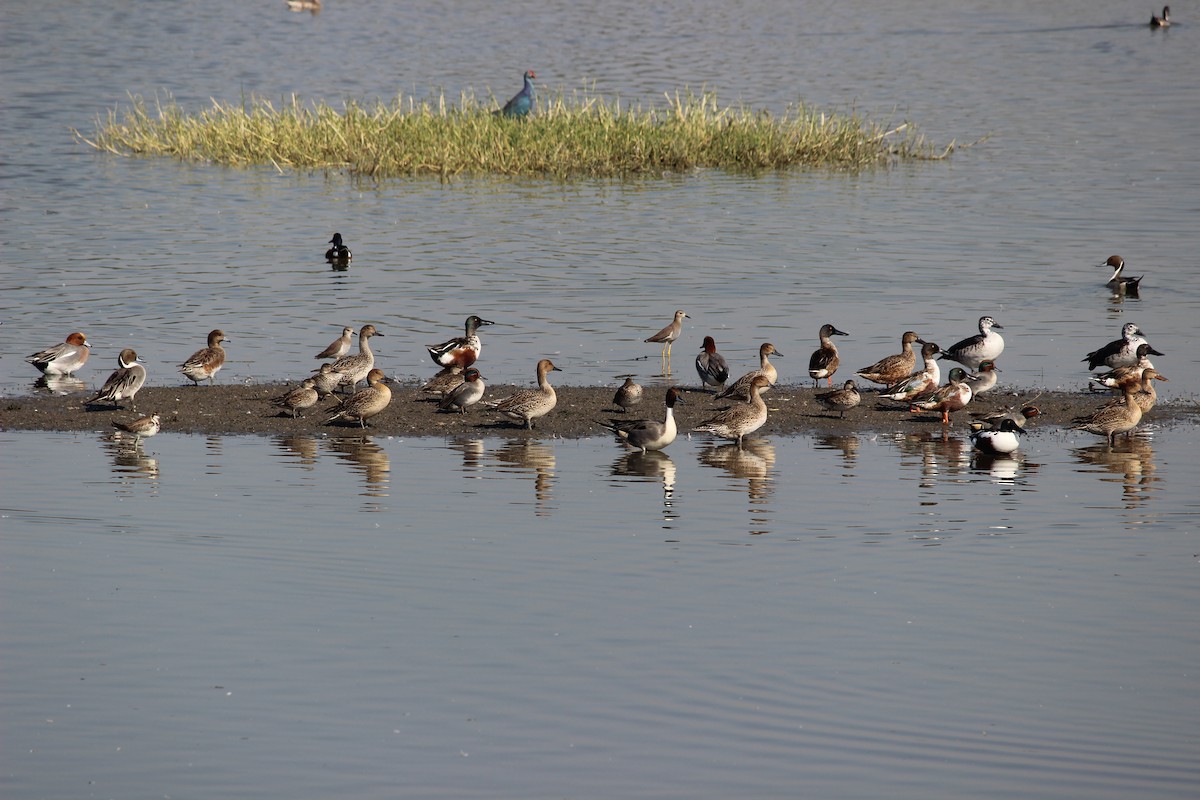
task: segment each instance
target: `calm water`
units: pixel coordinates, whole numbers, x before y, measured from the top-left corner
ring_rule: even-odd
[[[611,797],[892,796],[1182,797],[1196,794],[1200,703],[1196,699],[1196,426],[1180,426],[1107,449],[1072,433],[1040,431],[1017,464],[978,462],[961,438],[765,439],[742,453],[681,440],[662,458],[628,457],[606,440],[540,442],[201,438],[163,434],[133,453],[95,435],[0,434],[1,790],[5,796]],[[144,355],[154,384],[176,384],[175,367],[218,325],[232,338],[224,382],[295,379],[344,324],[376,323],[380,364],[403,378],[431,373],[422,345],[451,336],[470,312],[492,319],[483,364],[491,381],[530,381],[535,359],[552,354],[567,384],[614,384],[617,373],[653,374],[657,349],[640,341],[685,308],[684,367],[706,333],[742,368],[766,339],[783,351],[783,380],[798,382],[823,321],[850,332],[842,357],[856,367],[894,350],[907,327],[945,345],[971,333],[984,312],[1004,323],[1003,380],[1022,389],[1082,387],[1081,357],[1135,320],[1162,352],[1165,400],[1200,398],[1198,217],[1200,204],[1197,19],[1154,34],[1144,24],[1153,9],[1122,3],[914,3],[418,4],[330,2],[320,15],[287,13],[282,3],[17,2],[0,7],[0,354],[0,393],[25,394],[34,376],[20,357],[82,328],[95,347],[83,381],[98,386],[127,345]],[[988,140],[945,161],[858,174],[684,175],[626,182],[458,181],[354,182],[339,174],[292,174],[101,157],[72,139],[129,94],[172,96],[190,109],[249,96],[365,100],[438,91],[512,95],[528,67],[552,90],[581,87],[645,104],[685,86],[716,88],[722,100],[781,110],[794,101],[917,123],[935,142]],[[1117,252],[1146,280],[1143,299],[1112,303],[1098,264]],[[349,272],[331,272],[320,257],[336,229],[356,253]]]

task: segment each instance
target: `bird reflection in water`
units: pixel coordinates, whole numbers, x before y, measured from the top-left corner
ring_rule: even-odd
[[[772,472],[776,459],[776,451],[774,445],[763,439],[744,439],[740,447],[735,443],[703,447],[698,453],[698,459],[702,465],[727,472],[734,479],[746,481],[746,488],[750,509],[751,535],[760,535],[771,532],[767,527],[770,522],[770,500],[773,493],[773,479]]]
[[[970,467],[970,454],[972,449],[969,440],[954,435],[946,430],[897,435],[893,439],[903,455],[918,457],[921,463],[920,471],[921,475],[920,487],[924,489],[935,488],[940,477],[962,475]]]
[[[349,463],[352,472],[362,474],[364,481],[364,490],[360,496],[376,498],[385,498],[389,496],[388,489],[390,466],[390,460],[386,451],[369,436],[361,437],[332,437],[327,440],[327,448],[340,459]],[[384,503],[367,502],[365,510],[374,511],[387,510]]]
[[[672,522],[680,517],[674,508],[674,501],[676,478],[676,466],[672,459],[663,451],[638,451],[627,452],[615,460],[610,473],[615,476],[638,477],[661,481],[663,490],[663,521]]]
[[[57,394],[66,394],[86,391],[89,387],[83,380],[72,375],[43,375],[32,385],[36,389],[45,390]]]
[[[815,438],[815,448],[819,450],[841,451],[844,471],[843,477],[855,477],[854,471],[861,442],[856,435],[822,435]]]
[[[159,463],[157,458],[148,456],[144,451],[141,442],[127,437],[107,436],[102,441],[102,445],[112,459],[113,468],[112,473],[115,480],[121,487],[130,488],[142,482],[148,482],[153,490],[157,491],[159,476]]]
[[[480,439],[457,438],[449,442],[448,449],[460,452],[462,459],[462,470],[465,477],[480,478],[483,467],[483,457],[485,453],[484,441]]]
[[[556,509],[552,506],[556,461],[554,449],[537,441],[531,440],[513,440],[495,452],[494,457],[498,464],[514,466],[515,470],[502,470],[521,473],[532,472],[534,476],[535,504],[535,515],[540,516],[547,516]]]
[[[1110,448],[1107,442],[1073,450],[1079,464],[1098,468],[1092,471],[1109,473],[1113,477],[1101,476],[1100,480],[1107,482],[1120,482],[1123,487],[1124,508],[1129,509],[1140,507],[1153,498],[1156,486],[1162,479],[1157,476],[1153,449],[1149,440],[1145,436],[1118,437],[1117,444]]]
[[[318,448],[316,438],[309,436],[282,436],[276,438],[276,443],[279,448],[288,458],[289,463],[293,463],[308,471],[314,470],[318,459]]]

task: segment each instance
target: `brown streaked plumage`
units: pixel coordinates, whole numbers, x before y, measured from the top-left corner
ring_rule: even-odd
[[[890,355],[869,366],[856,371],[857,375],[865,380],[886,386],[891,386],[906,378],[914,372],[917,361],[917,353],[913,346],[914,343],[925,344],[914,331],[906,331],[902,336],[902,351],[898,354]]]
[[[272,400],[272,405],[290,413],[294,420],[297,416],[297,412],[311,407],[317,403],[321,396],[315,386],[316,380],[310,377],[303,380],[300,387],[294,389]]]
[[[532,430],[534,420],[547,414],[556,406],[557,396],[547,377],[550,371],[561,371],[548,359],[541,359],[536,367],[538,385],[537,389],[520,391],[510,396],[497,401],[484,403],[489,407],[519,423],[523,423],[527,429]]]
[[[226,354],[220,343],[229,341],[221,329],[214,329],[208,334],[207,347],[197,351],[179,366],[180,371],[197,386],[202,380],[208,380],[215,385],[215,375],[222,367],[225,361]]]
[[[733,397],[738,397],[746,400],[750,400],[750,386],[754,378],[760,375],[767,379],[769,385],[762,391],[765,391],[775,384],[778,378],[778,372],[774,365],[770,363],[769,356],[784,357],[782,353],[777,350],[773,344],[768,342],[762,344],[759,349],[760,367],[741,376],[731,385],[715,397],[719,399]]]
[[[359,382],[365,380],[370,372],[374,367],[374,354],[368,341],[374,336],[385,336],[371,324],[366,324],[359,330],[359,353],[342,357],[332,364],[333,370],[344,374],[343,383],[349,385],[352,391]]]
[[[834,335],[849,335],[830,324],[823,324],[819,331],[819,348],[811,354],[809,366],[809,375],[814,381],[814,388],[818,386],[820,379],[825,378],[828,386],[832,386],[832,378],[840,365],[840,357],[836,346],[830,337]]]
[[[392,398],[392,391],[387,385],[387,378],[382,370],[373,368],[366,375],[368,386],[352,395],[339,406],[328,410],[337,412],[327,420],[327,424],[339,419],[357,420],[361,428],[367,428],[366,420],[377,415],[387,408]]]
[[[706,432],[722,438],[736,441],[740,448],[744,436],[761,428],[767,420],[767,407],[760,394],[769,387],[769,380],[765,375],[759,374],[752,377],[749,384],[749,400],[735,405],[721,411],[700,425],[693,428],[692,432]]]

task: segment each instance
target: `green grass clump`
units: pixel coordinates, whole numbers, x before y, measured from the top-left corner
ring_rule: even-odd
[[[445,178],[465,174],[577,176],[627,176],[712,168],[745,172],[787,169],[795,166],[855,170],[896,160],[944,158],[955,146],[936,151],[906,124],[889,129],[851,114],[832,114],[798,106],[779,116],[743,108],[719,108],[714,94],[676,94],[661,108],[645,110],[580,94],[540,101],[535,113],[524,119],[508,119],[491,114],[493,107],[464,94],[453,108],[443,96],[419,103],[410,98],[367,107],[350,101],[339,111],[323,103],[306,104],[294,97],[280,109],[260,98],[239,106],[217,102],[198,114],[188,114],[173,102],[148,104],[136,96],[122,117],[110,110],[107,120],[98,120],[93,137],[76,136],[94,148],[121,155],[164,156],[238,166],[273,165],[280,170],[344,170],[356,175],[379,178],[431,174]]]

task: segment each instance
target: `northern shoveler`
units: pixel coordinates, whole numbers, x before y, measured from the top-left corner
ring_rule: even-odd
[[[118,405],[122,399],[129,399],[132,408],[136,410],[135,396],[145,383],[148,374],[136,352],[132,349],[126,348],[119,354],[118,367],[108,378],[101,389],[92,397],[85,402],[85,406],[103,401]]]
[[[90,344],[83,332],[73,332],[68,335],[64,342],[28,356],[24,359],[44,374],[51,376],[71,375],[85,364],[90,354]]]
[[[984,360],[996,361],[1003,351],[1005,345],[1003,337],[993,331],[1004,328],[990,316],[982,316],[978,322],[979,333],[958,342],[941,354],[946,359],[959,362],[969,369],[977,369]]]
[[[913,343],[925,344],[914,331],[906,331],[902,337],[902,351],[898,354],[890,355],[871,365],[857,371],[857,375],[865,380],[886,386],[891,386],[905,379],[915,371],[917,356]]]
[[[1002,421],[999,428],[979,430],[974,432],[969,436],[974,447],[981,452],[989,454],[1009,454],[1020,448],[1020,435],[1025,432],[1014,419],[1009,418]]]
[[[533,430],[533,420],[546,415],[556,406],[557,400],[556,392],[547,379],[550,371],[561,371],[548,359],[541,359],[536,368],[538,385],[537,389],[520,391],[510,396],[497,401],[484,403],[489,407],[519,423],[523,423],[527,429]]]
[[[348,247],[344,245],[342,235],[336,231],[329,242],[332,246],[326,251],[325,255],[326,261],[343,262],[349,262],[352,258],[352,254]]]
[[[665,397],[665,417],[663,421],[649,420],[624,421],[613,419],[603,425],[611,431],[623,442],[631,448],[638,449],[642,452],[662,450],[673,442],[677,435],[677,425],[674,415],[674,408],[677,403],[684,403],[680,391],[674,387],[667,389]]]
[[[444,367],[454,365],[460,366],[465,369],[473,364],[480,357],[482,349],[482,342],[476,331],[482,326],[495,324],[476,315],[471,315],[466,319],[464,336],[456,337],[439,344],[427,346],[427,350],[434,362]]]
[[[926,398],[918,398],[910,407],[910,411],[940,411],[942,425],[950,425],[949,413],[963,409],[972,400],[973,392],[966,378],[966,371],[960,367],[955,367],[950,371],[947,384],[937,389],[933,394]]]
[[[832,378],[839,366],[840,362],[838,350],[830,338],[834,335],[849,335],[830,324],[823,324],[819,331],[819,348],[811,354],[809,365],[809,375],[814,381],[814,388],[819,386],[819,380],[823,378],[827,380],[827,386],[832,386]]]
[[[1125,323],[1122,328],[1122,338],[1111,342],[1103,347],[1089,353],[1081,360],[1088,363],[1088,369],[1095,369],[1101,366],[1107,366],[1111,368],[1136,364],[1138,360],[1138,347],[1142,344],[1148,344],[1141,329],[1135,323]],[[1151,347],[1146,353],[1152,355],[1164,355]]]
[[[839,412],[839,418],[843,419],[846,411],[860,405],[861,397],[854,380],[850,379],[846,381],[841,389],[816,394],[813,399],[827,410]]]
[[[328,410],[337,411],[327,420],[327,424],[339,419],[357,420],[361,428],[367,428],[366,420],[377,415],[387,408],[392,398],[392,391],[387,385],[388,380],[382,370],[373,367],[366,376],[368,386],[345,400],[337,407]],[[360,344],[364,340],[360,331]]]
[[[721,411],[700,425],[693,428],[692,432],[703,432],[734,441],[741,447],[744,436],[755,431],[763,426],[767,419],[767,407],[760,394],[771,385],[766,376],[758,373],[751,379],[749,389],[749,400]]]
[[[702,350],[696,357],[695,366],[703,386],[721,387],[727,382],[729,375],[728,365],[724,357],[718,352],[714,338],[710,336],[705,336],[703,341]]]
[[[226,353],[220,344],[229,341],[221,329],[214,329],[208,334],[206,347],[195,352],[184,362],[178,366],[179,370],[197,386],[204,379],[215,385],[215,375],[222,368],[226,357]]]
[[[775,384],[778,378],[777,368],[769,360],[769,356],[783,357],[782,353],[777,350],[773,344],[767,342],[760,345],[759,352],[760,365],[758,369],[750,371],[737,379],[733,384],[717,395],[717,399],[732,397],[750,400],[750,387],[754,378],[761,375],[768,380],[768,389]]]
[[[942,350],[936,343],[924,342],[922,348],[923,368],[880,392],[880,397],[906,403],[910,403],[915,400],[936,390],[940,384],[941,372],[936,357]]]
[[[470,366],[463,374],[461,383],[447,393],[438,405],[439,410],[452,411],[456,410],[461,414],[465,414],[468,408],[481,400],[486,389],[486,385],[478,369]]]

